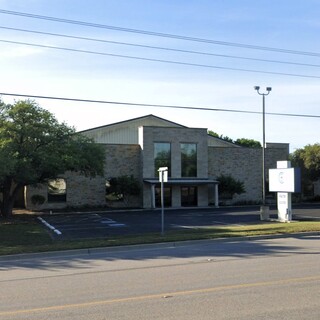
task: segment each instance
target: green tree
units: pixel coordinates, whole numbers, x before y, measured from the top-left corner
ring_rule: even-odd
[[[294,167],[300,167],[301,171],[301,177],[302,181],[303,193],[306,193],[307,188],[312,182],[317,181],[320,177],[320,144],[318,143],[311,145],[307,145],[303,148],[298,149],[290,155],[290,159]]]
[[[74,128],[68,126],[64,123],[59,123],[52,113],[46,110],[41,108],[33,101],[27,100],[23,101],[19,101],[12,105],[0,103],[0,193],[2,193],[1,210],[1,215],[6,218],[11,216],[15,199],[21,189],[25,186],[45,182],[49,179],[54,179],[59,175],[69,170],[76,171],[89,176],[94,176],[98,174],[103,174],[104,155],[104,151],[100,145],[95,144],[87,138],[81,135],[76,133]]]
[[[140,185],[138,180],[132,175],[123,175],[118,177],[114,177],[109,180],[109,185],[107,191],[108,194],[112,194],[115,198],[122,199],[125,205],[128,206],[130,202],[130,200],[132,196],[136,196],[140,194]]]
[[[261,148],[261,144],[260,142],[253,139],[240,138],[236,140],[235,143],[239,145],[244,147],[255,148]]]
[[[304,160],[304,164],[306,168],[312,171],[312,179],[316,180],[320,178],[320,143],[315,143],[317,144],[309,145],[305,146],[302,152],[302,159]]]
[[[220,137],[219,134],[211,130],[208,130],[208,134],[211,136],[219,138]]]
[[[230,137],[217,134],[217,133],[211,130],[208,130],[208,134],[211,136],[216,137],[231,143],[234,143],[233,139],[230,138]]]
[[[245,192],[245,188],[243,182],[234,178],[230,175],[224,175],[222,174],[216,178],[219,183],[219,192],[224,196],[230,197],[231,198],[236,194],[241,194]]]
[[[220,135],[217,133],[211,130],[208,130],[208,134],[211,136],[218,138],[219,138],[228,142],[236,144],[244,147],[257,148],[261,148],[261,144],[260,142],[253,139],[241,138],[240,138],[236,140],[235,141],[227,136]]]

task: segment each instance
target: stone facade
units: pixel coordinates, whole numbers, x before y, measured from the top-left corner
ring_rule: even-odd
[[[143,151],[143,178],[155,178],[154,174],[155,170],[154,165],[154,142],[171,142],[171,165],[172,163],[171,174],[171,178],[181,178],[181,154],[180,143],[195,143],[197,146],[198,163],[197,164],[198,169],[197,176],[199,178],[208,178],[208,154],[207,133],[207,129],[187,128],[167,128],[165,129],[157,127],[142,127],[140,134],[143,134],[143,141],[141,148]]]
[[[142,181],[141,168],[142,161],[141,156],[141,150],[139,145],[135,144],[136,145],[112,144],[105,144],[106,152],[105,166],[104,171],[104,175],[106,178],[117,177],[123,175],[132,175],[140,181]]]
[[[155,174],[154,147],[154,142],[168,142],[171,146],[171,179],[181,179],[181,143],[192,143],[197,145],[197,177],[193,178],[199,178],[208,179],[208,139],[207,130],[202,128],[176,128],[148,126],[139,127],[139,139],[142,152],[142,163],[143,179],[159,179]],[[181,207],[181,186],[177,183],[171,186],[172,190],[172,207]],[[198,206],[208,206],[208,195],[207,186],[198,187],[197,202]],[[143,190],[143,205],[146,209],[152,207],[152,196],[150,196],[152,186],[144,183]]]
[[[142,163],[141,150],[139,145],[135,144],[128,145],[120,144],[116,145],[116,144],[106,145],[106,158],[104,171],[104,175],[105,179],[115,178],[121,176],[126,175],[131,176],[131,175],[139,181],[142,189],[142,170],[141,172]],[[132,196],[130,199],[130,207],[142,207],[142,195],[138,196]],[[111,207],[123,207],[124,204],[121,202],[110,202],[110,201],[106,204]],[[103,205],[106,205],[105,201]]]
[[[106,149],[105,171],[103,177],[93,177],[95,178],[86,177],[77,173],[68,172],[58,177],[65,179],[67,188],[66,198],[66,202],[52,202],[48,201],[48,190],[47,185],[28,186],[25,190],[25,201],[27,209],[36,210],[48,210],[61,209],[69,207],[77,208],[86,207],[103,207],[107,205],[115,207],[120,207],[124,205],[120,202],[106,203],[106,180],[115,177],[122,175],[132,175],[142,183],[141,170],[141,154],[139,145],[104,145]],[[35,194],[43,196],[46,201],[42,204],[33,204],[31,198]],[[142,202],[140,197],[133,197],[131,200],[131,205],[137,207],[141,207]]]
[[[220,175],[230,175],[234,178],[243,182],[246,192],[243,194],[234,196],[234,202],[239,201],[257,201],[261,200],[262,190],[262,148],[246,148],[208,147],[208,175],[212,178],[216,178]],[[288,144],[267,144],[267,147],[265,151],[266,161],[266,180],[268,180],[268,169],[272,168],[276,168],[276,162],[288,159]]]
[[[171,207],[182,207],[182,190],[186,188],[196,188],[196,205],[202,207],[214,202],[216,189],[214,180],[221,174],[230,175],[234,178],[244,182],[246,193],[234,197],[233,201],[260,201],[262,190],[262,153],[261,148],[256,149],[240,147],[228,142],[207,135],[207,129],[201,128],[190,128],[150,115],[145,117],[130,120],[116,124],[84,131],[83,134],[95,138],[96,142],[104,145],[106,152],[104,175],[93,178],[85,177],[77,173],[68,172],[60,176],[66,183],[66,196],[64,201],[54,202],[48,195],[48,185],[27,187],[25,191],[25,202],[27,208],[40,210],[47,209],[52,210],[70,207],[74,208],[89,207],[120,207],[125,205],[120,201],[106,201],[106,183],[108,179],[126,175],[133,175],[139,182],[141,186],[141,195],[130,198],[130,207],[136,207],[153,208],[155,203],[155,190],[159,185],[159,180],[155,173],[154,143],[159,142],[171,143],[171,176],[167,185],[171,188]],[[181,143],[195,144],[197,152],[197,177],[186,178],[181,176]],[[288,144],[267,144],[266,155],[266,168],[275,168],[277,161],[288,159]],[[33,204],[32,195],[43,196],[44,204]],[[132,135],[135,131],[134,140]]]
[[[105,205],[105,179],[102,177],[89,178],[73,172],[67,172],[59,176],[59,178],[63,178],[66,183],[66,201],[50,201],[48,195],[48,187],[46,184],[34,186],[29,186],[25,188],[25,203],[27,209],[34,210],[41,210],[48,209],[46,210],[62,209],[68,207],[92,207]],[[41,195],[44,199],[44,204],[34,204],[32,201],[32,195]]]

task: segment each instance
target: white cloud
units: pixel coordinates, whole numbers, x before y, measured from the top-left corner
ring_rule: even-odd
[[[9,58],[11,59],[18,58],[35,55],[39,55],[39,54],[43,53],[44,50],[39,48],[37,48],[18,46],[20,47],[7,47],[1,50],[0,53],[0,58]]]

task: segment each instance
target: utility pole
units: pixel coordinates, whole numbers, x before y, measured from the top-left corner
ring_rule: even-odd
[[[260,91],[260,87],[255,85],[254,89],[258,92],[257,93],[262,96],[262,109],[263,121],[262,125],[263,131],[263,135],[262,156],[262,205],[261,210],[262,216],[267,210],[268,212],[268,208],[266,206],[266,167],[265,150],[266,146],[265,135],[265,96],[269,95],[272,89],[271,87],[266,87],[266,93],[261,93]]]

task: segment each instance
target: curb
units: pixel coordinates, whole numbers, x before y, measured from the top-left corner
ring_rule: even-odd
[[[80,256],[78,255],[88,256],[107,253],[127,251],[136,249],[143,250],[173,248],[203,244],[201,245],[208,245],[214,242],[230,242],[251,241],[255,241],[271,239],[295,237],[297,238],[301,238],[305,236],[320,236],[320,231],[316,231],[314,232],[306,232],[286,234],[278,234],[255,236],[222,238],[198,240],[191,240],[171,242],[167,242],[146,244],[128,245],[124,246],[104,247],[58,251],[34,253],[28,253],[0,256],[0,261],[4,262],[8,261],[21,261],[33,259],[45,259],[65,257]]]

